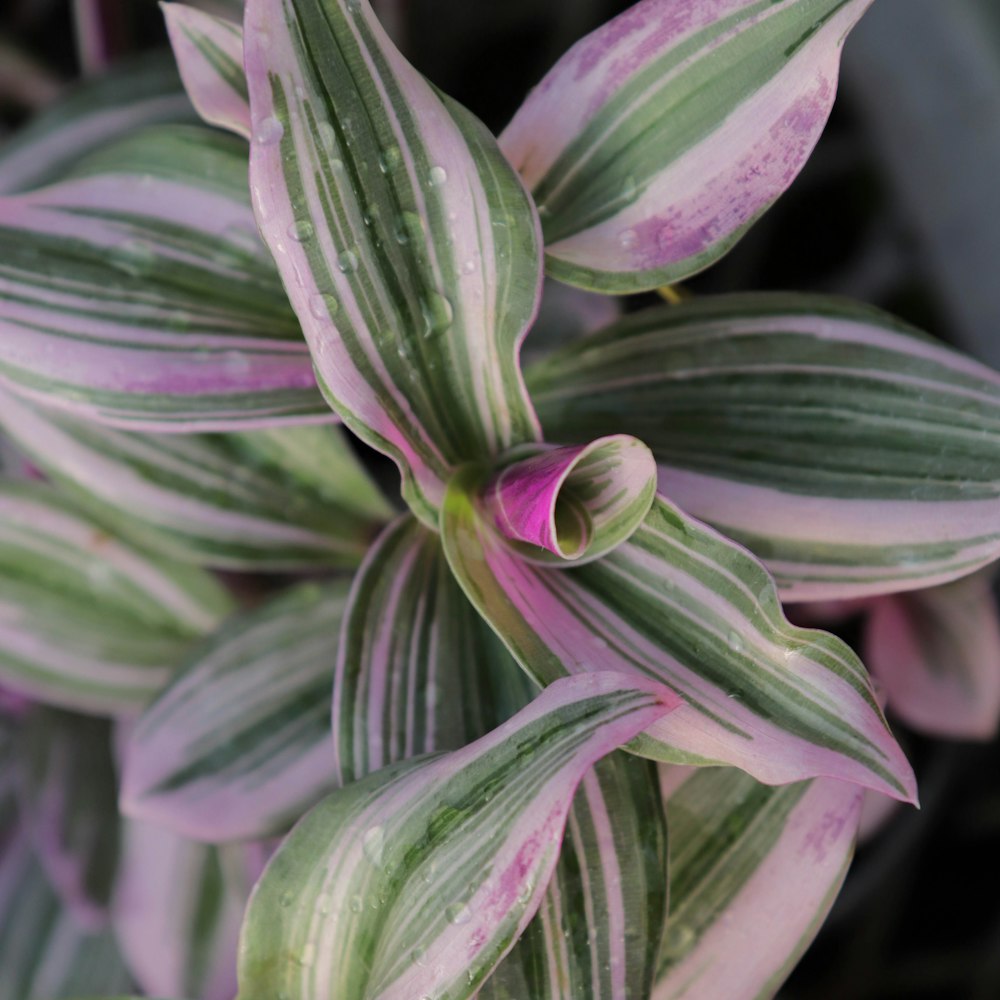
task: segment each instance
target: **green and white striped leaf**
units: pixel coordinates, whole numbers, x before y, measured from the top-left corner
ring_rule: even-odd
[[[667,903],[667,833],[655,764],[618,752],[599,762],[584,778],[573,801],[558,865],[534,920],[477,995],[477,1000],[643,1000],[649,995],[665,922]]]
[[[161,3],[175,58],[187,93],[199,114],[208,123],[230,130],[246,138],[250,138],[250,119],[246,79],[243,67],[243,44],[242,29],[239,24],[180,3]]]
[[[329,723],[332,679],[348,583],[302,584],[276,597],[261,607],[233,619],[201,646],[194,658],[139,719],[125,751],[121,798],[122,811],[133,818],[156,823],[196,840],[213,842],[262,837],[285,832],[305,811],[335,786]]]
[[[651,447],[661,467],[660,489],[674,501],[754,551],[773,572],[784,600],[818,600],[921,588],[965,574],[1000,556],[1000,374],[923,336],[888,315],[865,306],[820,296],[765,294],[717,297],[637,314],[550,356],[527,375],[547,435],[569,441],[589,441],[594,433],[632,433]]]
[[[16,1000],[55,1000],[89,994],[104,996],[130,990],[133,985],[111,932],[93,932],[79,923],[51,887],[41,866],[33,854],[27,833],[23,831],[0,852],[0,997]]]
[[[847,645],[829,633],[793,627],[783,615],[771,577],[749,553],[658,497],[644,523],[626,542],[600,560],[575,569],[536,566],[513,554],[476,507],[477,471],[457,475],[451,486],[441,526],[448,561],[473,604],[494,628],[526,671],[542,684],[569,675],[612,669],[630,677],[656,678],[685,700],[680,709],[658,722],[629,749],[668,763],[732,764],[771,784],[824,775],[858,783],[911,802],[916,794],[913,773],[885,723],[863,666]]]
[[[0,379],[12,388],[86,418],[138,430],[169,431],[227,430],[334,419],[317,392],[308,351],[268,254],[257,235],[247,191],[245,150],[238,140],[199,127],[163,126],[142,132],[96,154],[77,167],[75,177],[39,191],[0,199]]]
[[[872,0],[643,0],[575,45],[529,96],[500,139],[502,149],[522,174],[540,209],[549,275],[581,287],[618,293],[647,290],[688,277],[722,257],[794,180],[821,134],[835,97],[842,41]]]
[[[40,187],[58,180],[90,152],[148,125],[169,122],[193,122],[197,118],[185,94],[173,60],[167,53],[145,53],[141,57],[91,80],[76,81],[65,97],[37,117],[0,146],[0,194],[12,194]]]
[[[670,910],[652,1000],[766,1000],[774,996],[817,932],[839,890],[852,857],[863,795],[861,790],[827,778],[771,789],[732,769],[696,770],[664,768],[664,789],[670,837]]]
[[[335,427],[298,427],[215,435],[139,434],[77,419],[56,409],[37,407],[10,393],[0,392],[0,423],[32,460],[96,518],[133,541],[182,561],[223,568],[264,571],[357,566],[390,509],[355,457],[342,431]]]
[[[539,904],[556,860],[573,793],[591,765],[677,704],[661,686],[641,682],[635,686],[614,675],[593,675],[555,684],[501,728],[460,751],[394,765],[332,794],[303,819],[279,849],[252,895],[240,947],[240,1000],[367,997],[394,1000],[426,996],[456,1000],[472,997],[524,928]]]
[[[18,694],[63,707],[96,714],[130,713],[139,709],[166,683],[195,640],[212,629],[232,606],[227,594],[211,577],[199,570],[150,555],[111,536],[50,489],[41,485],[0,483],[0,681]]]
[[[16,746],[21,782],[21,815],[23,824],[49,881],[76,921],[85,928],[99,928],[105,921],[118,861],[119,829],[116,776],[111,751],[111,730],[107,721],[38,707],[20,725]]]
[[[891,712],[916,730],[951,739],[993,740],[1000,724],[1000,628],[997,600],[991,585],[996,569],[992,567],[940,587],[881,597],[872,602],[864,629],[863,648],[866,660],[880,684]]]
[[[189,996],[196,1000],[232,1000],[236,989],[237,946],[240,924],[250,891],[262,867],[263,851],[255,844],[214,847],[187,840],[166,829],[149,824],[128,821],[125,825],[124,852],[112,910],[113,926],[127,964],[138,985],[149,995],[170,997]]]
[[[245,25],[246,60],[253,126],[249,171],[256,215],[308,340],[324,395],[353,431],[400,464],[405,498],[422,521],[433,527],[450,472],[464,460],[483,460],[540,435],[517,362],[520,343],[536,312],[541,280],[539,226],[528,195],[486,129],[463,108],[439,94],[399,54],[375,18],[367,0],[249,0]]]
[[[340,643],[333,686],[333,745],[339,784],[347,784],[396,762],[430,752],[458,749],[500,725],[529,702],[537,690],[466,598],[447,565],[439,538],[408,514],[391,523],[374,546],[353,582]]]

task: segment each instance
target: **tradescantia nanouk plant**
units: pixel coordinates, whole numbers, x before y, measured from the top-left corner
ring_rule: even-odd
[[[643,0],[572,48],[531,93],[499,139],[404,60],[367,0],[250,0],[228,20],[178,3],[163,6],[183,85],[205,124],[196,124],[163,66],[136,67],[40,121],[0,157],[0,420],[15,451],[0,490],[0,678],[6,706],[0,737],[0,994],[32,999],[137,994],[189,1000],[663,1000],[771,997],[824,920],[851,858],[865,789],[915,804],[916,782],[862,661],[839,637],[790,624],[781,601],[854,601],[869,614],[868,643],[887,701],[912,723],[946,735],[989,736],[1000,714],[1000,641],[983,568],[1000,557],[1000,376],[887,315],[852,302],[811,295],[751,294],[685,300],[621,314],[607,297],[653,290],[690,276],[719,259],[792,182],[817,141],[835,97],[840,46],[870,0]],[[368,446],[394,460],[402,480],[399,503],[378,489]],[[581,330],[552,347],[544,339],[554,316]]]

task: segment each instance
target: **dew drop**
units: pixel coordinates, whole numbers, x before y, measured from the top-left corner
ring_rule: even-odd
[[[287,908],[291,906],[294,898],[292,892],[286,890],[279,898],[279,905],[283,908]]]
[[[379,157],[378,163],[380,171],[384,174],[388,174],[399,168],[403,159],[402,154],[399,148],[394,145],[383,150]]]
[[[421,304],[424,326],[424,335],[428,338],[434,337],[446,331],[452,326],[454,318],[454,311],[451,301],[445,296],[436,292],[432,292],[423,299]]]
[[[315,230],[312,222],[307,219],[301,219],[295,221],[289,226],[287,231],[290,238],[298,242],[304,242],[309,240],[315,235]]]
[[[744,646],[744,641],[741,635],[736,630],[731,630],[728,635],[728,646],[731,651],[736,652],[743,650]]]
[[[331,154],[334,150],[336,146],[336,131],[330,122],[324,120],[317,123],[316,129],[320,144],[323,149],[327,154]]]
[[[454,925],[462,925],[467,923],[472,919],[472,915],[468,906],[463,903],[453,903],[448,906],[445,911],[445,916],[448,922]]]
[[[337,262],[338,270],[342,273],[349,274],[355,271],[358,266],[358,258],[355,252],[351,250],[346,250],[338,255]]]
[[[316,946],[311,943],[307,943],[303,948],[298,960],[299,964],[306,967],[311,965],[314,963],[316,956]]]
[[[347,0],[346,4],[347,8],[351,13],[356,14],[360,12],[362,5],[362,0]]]
[[[636,179],[631,175],[626,177],[623,184],[621,196],[626,201],[630,202],[635,200],[638,191]]]
[[[152,271],[156,263],[156,255],[149,245],[140,240],[130,239],[123,242],[113,253],[113,263],[118,269],[131,276],[136,277],[146,275]]]
[[[383,861],[385,845],[385,831],[383,825],[377,825],[367,829],[362,838],[362,848],[365,855],[373,865],[380,866]]]
[[[448,181],[448,174],[445,168],[440,166],[436,166],[431,169],[429,176],[430,182],[433,186],[442,186]]]
[[[414,236],[419,239],[422,234],[423,228],[421,217],[413,212],[403,212],[398,218],[394,233],[396,242],[402,245],[407,245]]]
[[[363,901],[361,897],[356,895],[351,898],[349,902],[349,909],[354,913],[360,913],[363,909]]]
[[[410,957],[414,964],[422,967],[425,965],[426,951],[423,947],[418,946],[411,951]]]
[[[253,138],[259,145],[274,145],[280,141],[284,133],[284,126],[275,116],[267,116],[257,122],[253,130]]]
[[[339,311],[340,307],[339,301],[333,294],[327,293],[320,293],[310,297],[309,302],[309,311],[317,319],[324,320],[331,318]]]
[[[474,259],[470,258],[463,263],[462,270],[465,275],[470,275],[474,273],[476,269],[476,264]]]
[[[638,243],[638,233],[633,229],[627,229],[619,234],[619,241],[620,245],[623,249],[628,250],[635,248]]]
[[[345,166],[342,160],[338,158],[333,158],[330,162],[330,166],[332,171],[339,174],[344,172]]]

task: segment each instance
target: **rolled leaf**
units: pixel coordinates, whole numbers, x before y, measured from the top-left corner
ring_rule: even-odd
[[[595,560],[628,538],[647,514],[656,492],[656,466],[649,449],[640,441],[622,434],[598,439],[585,446],[541,449],[525,458],[510,462],[494,475],[484,489],[482,503],[499,533],[508,539],[520,554],[535,561],[553,563],[568,561],[579,563]]]
[[[194,122],[196,117],[186,96],[173,61],[167,53],[144,53],[141,58],[124,64],[99,77],[75,82],[65,98],[58,101],[0,146],[0,194],[12,194],[36,188],[59,179],[83,157],[92,151],[148,125],[167,122]]]
[[[842,41],[872,0],[725,0],[709,4],[688,0],[643,0],[575,45],[529,96],[499,140],[505,153],[522,174],[540,209],[548,273],[560,280],[589,289],[625,293],[655,288],[698,272],[725,254],[797,176],[821,133],[835,98]]]
[[[375,544],[353,582],[341,637],[333,686],[332,730],[338,783],[347,784],[391,764],[426,753],[460,748],[500,725],[528,703],[537,690],[469,602],[449,570],[439,538],[407,514],[390,525]]]
[[[731,769],[700,770],[687,774],[683,768],[664,771],[667,819],[670,831],[670,911],[652,1000],[698,1000],[714,996],[730,1000],[763,1000],[773,997],[817,932],[839,890],[852,857],[861,808],[862,790],[826,779],[769,789]]]
[[[250,117],[245,73],[243,69],[243,41],[241,25],[180,3],[161,3],[175,58],[186,90],[199,115],[207,122],[230,130],[246,138],[250,138]]]
[[[251,845],[230,845],[221,849],[186,840],[168,830],[150,824],[131,822],[125,824],[124,853],[112,911],[113,926],[124,956],[137,983],[149,995],[170,997],[189,996],[197,1000],[232,1000],[236,987],[236,953],[240,922],[251,887],[260,870],[260,852]]]
[[[116,778],[111,753],[111,732],[107,721],[51,710],[37,709],[23,721],[16,745],[21,772],[21,817],[48,880],[78,924],[87,928],[99,928],[105,921],[118,860],[119,841]]]
[[[261,837],[283,832],[334,785],[334,764],[329,727],[331,688],[339,628],[348,589],[344,581],[321,585],[304,583],[251,612],[232,619],[199,649],[195,658],[145,712],[133,730],[125,753],[121,798],[122,811],[128,816],[162,825],[193,839],[212,842]]]
[[[649,996],[666,915],[667,893],[667,833],[655,765],[617,752],[599,763],[583,779],[573,801],[558,864],[535,918],[510,952],[477,995],[477,1000],[583,1000],[642,1000]]]
[[[22,831],[0,854],[0,996],[18,1000],[55,1000],[89,994],[104,996],[130,990],[133,985],[112,935],[106,931],[95,933],[82,926],[62,904],[33,853],[26,832]]]
[[[0,489],[0,679],[15,692],[63,707],[98,714],[126,713],[139,709],[164,685],[195,639],[212,629],[231,606],[228,596],[212,578],[196,569],[153,556],[113,537],[48,488],[33,484],[1,484]]]
[[[323,393],[353,431],[400,464],[404,496],[421,519],[433,527],[450,472],[462,461],[487,458],[539,435],[517,363],[519,345],[536,311],[541,279],[539,235],[531,201],[485,128],[464,109],[440,95],[400,56],[375,19],[367,0],[249,0],[245,25],[246,60],[253,126],[249,170],[256,214],[310,345]]]
[[[784,600],[825,600],[930,586],[970,572],[1000,555],[1000,374],[954,352],[880,311],[833,298],[768,293],[721,297],[640,313],[550,356],[527,374],[547,434],[563,441],[587,441],[596,433],[629,432],[649,445],[661,466],[660,489],[680,506],[751,548],[773,572]]]
[[[879,598],[872,603],[864,631],[864,657],[880,683],[891,711],[915,729],[945,738],[990,740],[995,736],[1000,722],[1000,627],[996,598],[991,587],[994,572],[991,568],[943,586]]]
[[[269,570],[357,566],[388,507],[355,458],[342,432],[336,427],[300,427],[219,435],[137,434],[78,419],[55,409],[39,408],[10,393],[0,392],[0,424],[35,462],[98,519],[126,537],[179,560],[228,569]],[[303,456],[309,455],[313,469],[304,469]]]
[[[612,669],[630,677],[656,678],[683,698],[684,704],[669,718],[660,720],[629,748],[655,759],[673,762],[736,765],[766,783],[783,783],[820,774],[858,783],[910,801],[916,792],[912,771],[886,725],[861,662],[845,644],[830,634],[791,626],[783,615],[771,577],[750,554],[658,497],[642,526],[626,542],[598,561],[579,568],[561,569],[533,565],[510,552],[475,506],[475,475],[459,474],[451,486],[442,523],[444,546],[450,565],[474,605],[498,633],[525,670],[543,685],[568,674]]]
[[[36,192],[0,199],[0,378],[19,392],[67,409],[74,415],[136,430],[171,431],[225,430],[332,419],[317,391],[308,352],[268,255],[258,238],[248,202],[245,152],[238,141],[201,128],[164,127],[148,130],[92,157],[77,169],[78,177]]]
[[[389,1000],[409,1000],[426,995],[461,1000],[472,997],[521,932],[539,904],[555,862],[574,790],[591,765],[677,703],[660,685],[632,684],[616,676],[596,675],[555,684],[506,724],[463,750],[395,765],[332,794],[305,818],[279,848],[253,893],[241,938],[239,1000],[369,996]]]

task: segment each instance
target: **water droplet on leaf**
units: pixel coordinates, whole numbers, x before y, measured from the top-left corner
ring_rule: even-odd
[[[307,219],[301,219],[293,222],[288,228],[288,235],[294,240],[298,242],[302,242],[310,240],[315,235],[315,230],[312,222]]]
[[[471,911],[467,905],[463,903],[453,903],[448,906],[445,911],[445,915],[448,922],[454,925],[462,925],[467,923],[472,919],[472,915]]]
[[[367,829],[362,838],[362,848],[365,855],[373,865],[380,866],[383,861],[385,845],[385,831],[383,825],[377,825]]]
[[[433,186],[442,186],[448,181],[448,174],[445,168],[441,166],[436,166],[431,169],[429,176],[430,181]]]
[[[275,116],[267,116],[257,122],[253,130],[253,138],[259,145],[273,145],[280,141],[284,133],[284,126]]]
[[[341,273],[349,274],[355,271],[358,265],[358,256],[351,250],[346,250],[338,255],[337,262],[337,266]]]

